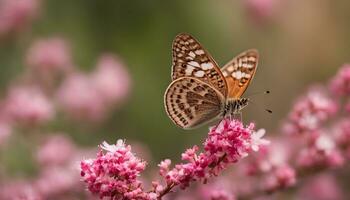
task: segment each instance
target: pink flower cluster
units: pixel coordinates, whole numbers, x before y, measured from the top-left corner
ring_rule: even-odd
[[[304,169],[326,168],[337,167],[344,165],[344,160],[343,156],[340,152],[336,147],[334,139],[330,136],[326,134],[316,134],[309,139],[309,143],[306,147],[302,148],[298,154],[297,164]]]
[[[287,123],[284,126],[284,131],[289,134],[298,134],[315,130],[319,128],[321,124],[337,113],[338,107],[337,102],[333,99],[320,87],[313,87],[308,91],[306,95],[298,99],[289,115]]]
[[[3,111],[7,118],[16,123],[23,125],[36,125],[45,123],[52,119],[55,115],[55,111],[51,101],[49,99],[43,92],[39,87],[33,86],[17,86],[10,89],[5,100],[3,104]]]
[[[335,77],[333,77],[330,83],[330,89],[333,94],[341,96],[349,95],[350,93],[350,64],[344,64],[338,72]]]
[[[344,154],[347,159],[350,159],[350,120],[348,119],[343,119],[341,120],[335,124],[333,128],[334,134],[335,145],[339,148],[345,152],[345,154]]]
[[[81,161],[81,175],[88,186],[88,188],[92,193],[97,194],[102,198],[106,197],[110,197],[114,199],[152,199],[152,194],[147,194],[143,192],[142,184],[137,178],[146,167],[146,163],[134,155],[131,151],[131,145],[126,146],[123,140],[118,140],[115,145],[110,145],[105,142],[99,147],[107,152],[105,153],[101,150],[98,154],[96,159]]]
[[[81,166],[81,174],[89,189],[93,193],[98,194],[102,198],[107,197],[115,199],[160,199],[166,194],[172,191],[174,187],[178,186],[183,189],[187,188],[191,182],[198,181],[206,182],[210,178],[217,175],[231,164],[235,163],[253,151],[258,151],[260,146],[269,144],[267,140],[261,138],[265,132],[264,130],[254,131],[254,124],[250,124],[248,127],[244,127],[242,123],[235,120],[224,119],[216,126],[211,128],[207,138],[204,143],[204,152],[197,153],[199,147],[195,146],[187,150],[182,155],[182,159],[185,163],[176,164],[174,168],[170,168],[171,162],[168,158],[159,164],[160,169],[159,171],[164,180],[165,186],[158,181],[152,182],[153,189],[146,193],[141,183],[137,178],[145,168],[146,163],[135,156],[131,151],[131,147],[125,145],[123,141],[119,140],[116,145],[109,145],[105,143],[100,147],[106,151],[105,155],[102,151],[98,154],[96,159],[82,161]]]
[[[64,111],[65,114],[73,119],[92,122],[98,122],[106,118],[110,110],[120,104],[125,100],[129,93],[131,83],[129,75],[124,65],[121,61],[111,54],[103,54],[100,58],[95,69],[90,73],[85,73],[73,68],[73,64],[71,52],[68,42],[61,38],[52,38],[40,39],[34,42],[27,52],[26,63],[29,69],[19,76],[15,83],[9,87],[4,99],[0,101],[0,144],[7,139],[14,127],[21,126],[31,126],[36,127],[53,121],[59,111]]]
[[[37,146],[36,152],[34,152],[37,163],[38,161],[39,173],[35,176],[21,180],[13,180],[13,178],[3,177],[5,178],[0,184],[0,199],[16,200],[21,199],[31,199],[35,200],[54,199],[72,199],[78,192],[81,197],[90,195],[84,195],[84,189],[79,179],[79,174],[77,170],[79,168],[79,164],[78,160],[88,155],[86,151],[78,150],[69,137],[62,133],[57,134],[49,135],[40,143]]]
[[[123,102],[128,94],[130,89],[130,76],[119,59],[109,54],[104,54],[99,60],[96,69],[91,74],[81,73],[73,73],[67,76],[59,88],[57,94],[57,99],[59,104],[66,113],[72,118],[78,120],[100,121],[104,119],[110,107],[114,106]]]
[[[37,16],[40,2],[40,0],[1,0],[0,11],[0,37],[5,35],[9,35],[11,33],[16,32],[24,28]]]
[[[26,56],[26,62],[27,66],[34,70],[34,73],[39,73],[43,75],[50,75],[55,73],[67,71],[72,68],[72,61],[71,54],[69,46],[65,40],[57,37],[57,38],[40,39],[34,42],[28,51]]]
[[[57,166],[66,164],[71,158],[75,151],[75,147],[71,140],[65,136],[64,135],[63,133],[59,133],[46,138],[45,140],[40,146],[36,154],[36,158],[38,162],[41,166],[49,167],[50,166]]]

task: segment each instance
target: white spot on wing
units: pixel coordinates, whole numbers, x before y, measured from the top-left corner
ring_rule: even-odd
[[[212,63],[210,62],[206,63],[202,63],[201,65],[201,68],[204,70],[212,69],[214,67]]]
[[[254,65],[252,65],[248,64],[247,67],[249,69],[254,67]]]
[[[197,55],[201,55],[205,53],[202,49],[198,49],[200,50],[196,50],[195,52]]]
[[[204,71],[198,71],[193,74],[197,77],[202,77],[206,74],[205,73]]]
[[[250,57],[249,56],[248,61],[250,61],[254,62],[256,60],[255,57]]]
[[[223,71],[222,73],[224,77],[228,77],[226,76],[228,75],[226,71]]]
[[[190,66],[188,65],[196,67],[200,67],[199,63],[194,61],[190,61],[190,63],[189,61],[187,66]]]
[[[248,79],[252,76],[249,74],[245,74],[245,78],[249,78]]]
[[[242,77],[242,72],[241,71],[237,71],[233,73],[232,72],[232,77],[238,80],[240,80]]]
[[[193,58],[197,57],[196,56],[196,54],[192,51],[189,52],[189,56],[191,56]]]
[[[194,67],[189,65],[187,65],[187,67],[185,71],[186,75],[189,76],[191,75],[194,69]]]
[[[234,67],[232,65],[227,68],[227,69],[229,72],[233,72],[234,71]]]

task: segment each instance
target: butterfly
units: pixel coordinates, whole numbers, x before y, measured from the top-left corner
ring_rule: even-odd
[[[257,50],[253,49],[245,51],[234,58],[220,69],[217,63],[195,38],[188,34],[183,33],[176,36],[173,42],[172,49],[172,81],[166,90],[164,97],[165,108],[168,115],[175,124],[184,129],[190,129],[196,127],[219,117],[226,117],[241,113],[242,109],[248,105],[249,98],[241,98],[252,79],[256,71],[259,56]]]

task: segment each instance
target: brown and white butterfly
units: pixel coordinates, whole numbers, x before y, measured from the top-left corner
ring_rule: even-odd
[[[257,68],[258,58],[258,52],[254,49],[245,51],[234,58],[221,69],[220,69],[215,61],[205,49],[190,34],[178,34],[173,42],[172,51],[173,62],[172,65],[172,82],[166,90],[164,98],[166,111],[168,115],[175,124],[185,129],[190,129],[219,117],[231,116],[240,112],[247,105],[249,100],[241,97],[247,88],[255,73]]]

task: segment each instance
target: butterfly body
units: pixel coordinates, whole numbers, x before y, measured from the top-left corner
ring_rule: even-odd
[[[236,114],[239,114],[243,108],[244,108],[248,105],[249,99],[247,98],[241,98],[237,99],[229,99],[227,100],[223,110],[222,113],[222,117],[230,117]]]
[[[218,117],[226,117],[240,113],[242,109],[248,105],[249,99],[241,97],[246,90],[256,71],[258,58],[258,54],[256,50],[248,50],[240,54],[233,59],[222,68],[220,69],[215,61],[206,50],[202,47],[198,41],[188,34],[179,34],[175,39],[173,43],[173,53],[172,82],[167,89],[164,98],[165,108],[168,115],[175,124],[185,129],[189,129],[198,126]]]

